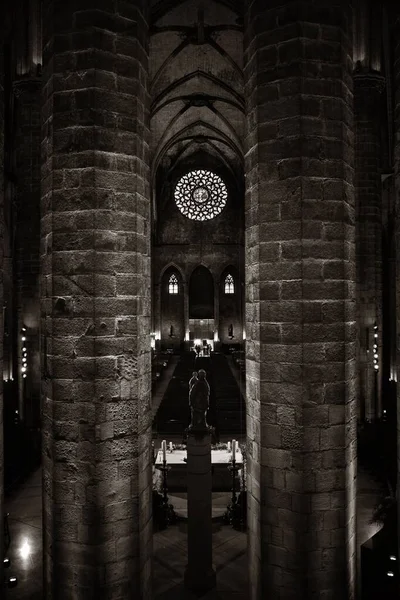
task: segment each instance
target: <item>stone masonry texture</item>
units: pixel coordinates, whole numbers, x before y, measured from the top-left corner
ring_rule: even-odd
[[[150,275],[148,112],[148,79],[147,2],[138,0],[116,2],[109,0],[45,0],[43,10],[44,29],[41,230],[41,307],[43,355],[42,371],[43,419],[43,468],[44,598],[58,600],[151,599],[152,524],[151,520]]]
[[[350,2],[266,2],[248,0],[245,5],[246,161],[246,295],[248,480],[250,598],[348,600],[354,598],[355,570],[356,425],[355,380],[355,261],[353,169],[352,12]]]

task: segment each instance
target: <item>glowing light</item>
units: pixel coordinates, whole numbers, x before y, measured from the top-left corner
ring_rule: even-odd
[[[30,545],[28,541],[29,540],[24,540],[24,541],[20,549],[20,554],[23,559],[26,559],[30,555],[31,549]]]
[[[379,367],[376,363],[374,366],[375,370],[378,370],[379,368]]]
[[[388,571],[387,574],[387,576],[392,577],[394,577],[394,573],[392,571]]]
[[[26,332],[26,327],[22,327],[22,332]]]
[[[21,341],[26,341],[26,337],[24,336],[23,335],[21,339],[23,340]]]
[[[376,352],[374,355],[375,360],[376,359],[378,358],[378,354]]]
[[[21,369],[21,372],[24,372],[22,373],[26,372],[27,369],[24,365]]]
[[[376,332],[374,335],[374,338],[378,338],[378,334]]]
[[[395,555],[390,555],[389,559],[393,561],[396,561],[397,559]],[[384,412],[386,412],[385,410]]]
[[[25,372],[23,375],[23,378],[26,378],[27,376]]]

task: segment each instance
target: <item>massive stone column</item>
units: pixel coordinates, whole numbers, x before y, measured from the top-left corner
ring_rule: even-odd
[[[382,207],[381,190],[380,125],[381,106],[380,99],[385,83],[384,77],[378,72],[358,64],[354,74],[355,140],[356,242],[357,286],[357,308],[359,341],[358,358],[360,417],[370,422],[381,416],[380,399],[381,386],[382,328]],[[378,352],[374,352],[374,343],[378,346]],[[378,353],[377,363],[373,362]]]
[[[62,0],[44,0],[44,36],[41,240],[42,293],[43,403],[43,472],[44,598],[49,599],[151,599],[151,557],[152,549],[151,484],[150,237],[149,153],[148,146],[148,3],[144,0],[132,0],[116,4],[107,0],[70,2]]]
[[[284,600],[303,598],[346,600],[354,598],[356,553],[355,533],[356,487],[355,317],[352,49],[352,13],[350,2],[311,1],[270,3],[247,0],[245,15],[246,180],[246,318],[249,559],[250,599],[273,598]]]

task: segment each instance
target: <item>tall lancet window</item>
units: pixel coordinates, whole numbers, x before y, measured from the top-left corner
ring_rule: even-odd
[[[178,280],[175,274],[172,274],[169,279],[168,290],[169,290],[169,294],[177,294],[179,293],[179,289]]]
[[[234,280],[232,275],[230,274],[228,274],[225,279],[225,294],[234,294]]]

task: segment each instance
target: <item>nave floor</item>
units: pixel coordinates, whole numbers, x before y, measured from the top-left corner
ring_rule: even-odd
[[[6,500],[6,511],[10,513],[9,522],[11,537],[11,544],[8,553],[12,563],[8,574],[18,576],[18,586],[7,591],[7,600],[42,600],[42,544],[41,469],[39,469]],[[214,561],[217,573],[217,591],[204,596],[204,600],[247,600],[247,576],[246,535],[225,526],[214,533]],[[186,533],[177,525],[154,535],[154,582],[153,587],[155,600],[192,600],[191,595],[184,591],[182,583],[184,570],[186,565]],[[377,531],[377,526],[368,524],[379,492],[377,484],[364,472],[358,472],[358,541],[360,545]],[[224,500],[221,495],[217,495],[215,504],[223,504]]]
[[[6,511],[10,513],[9,520],[11,544],[7,554],[11,561],[11,567],[6,574],[18,576],[18,586],[7,591],[7,600],[42,600],[42,542],[41,469],[38,469],[13,495],[6,499]],[[228,527],[223,527],[213,535],[214,561],[217,573],[218,592],[203,596],[204,600],[246,600],[247,583],[246,579],[247,563],[246,550],[247,542],[245,533],[238,532]],[[154,562],[153,571],[154,575],[153,588],[155,600],[191,600],[192,596],[183,590],[182,580],[186,564],[186,533],[178,524],[165,531],[154,533]],[[217,498],[217,506],[229,499]],[[186,502],[181,498],[180,502],[182,509]]]

